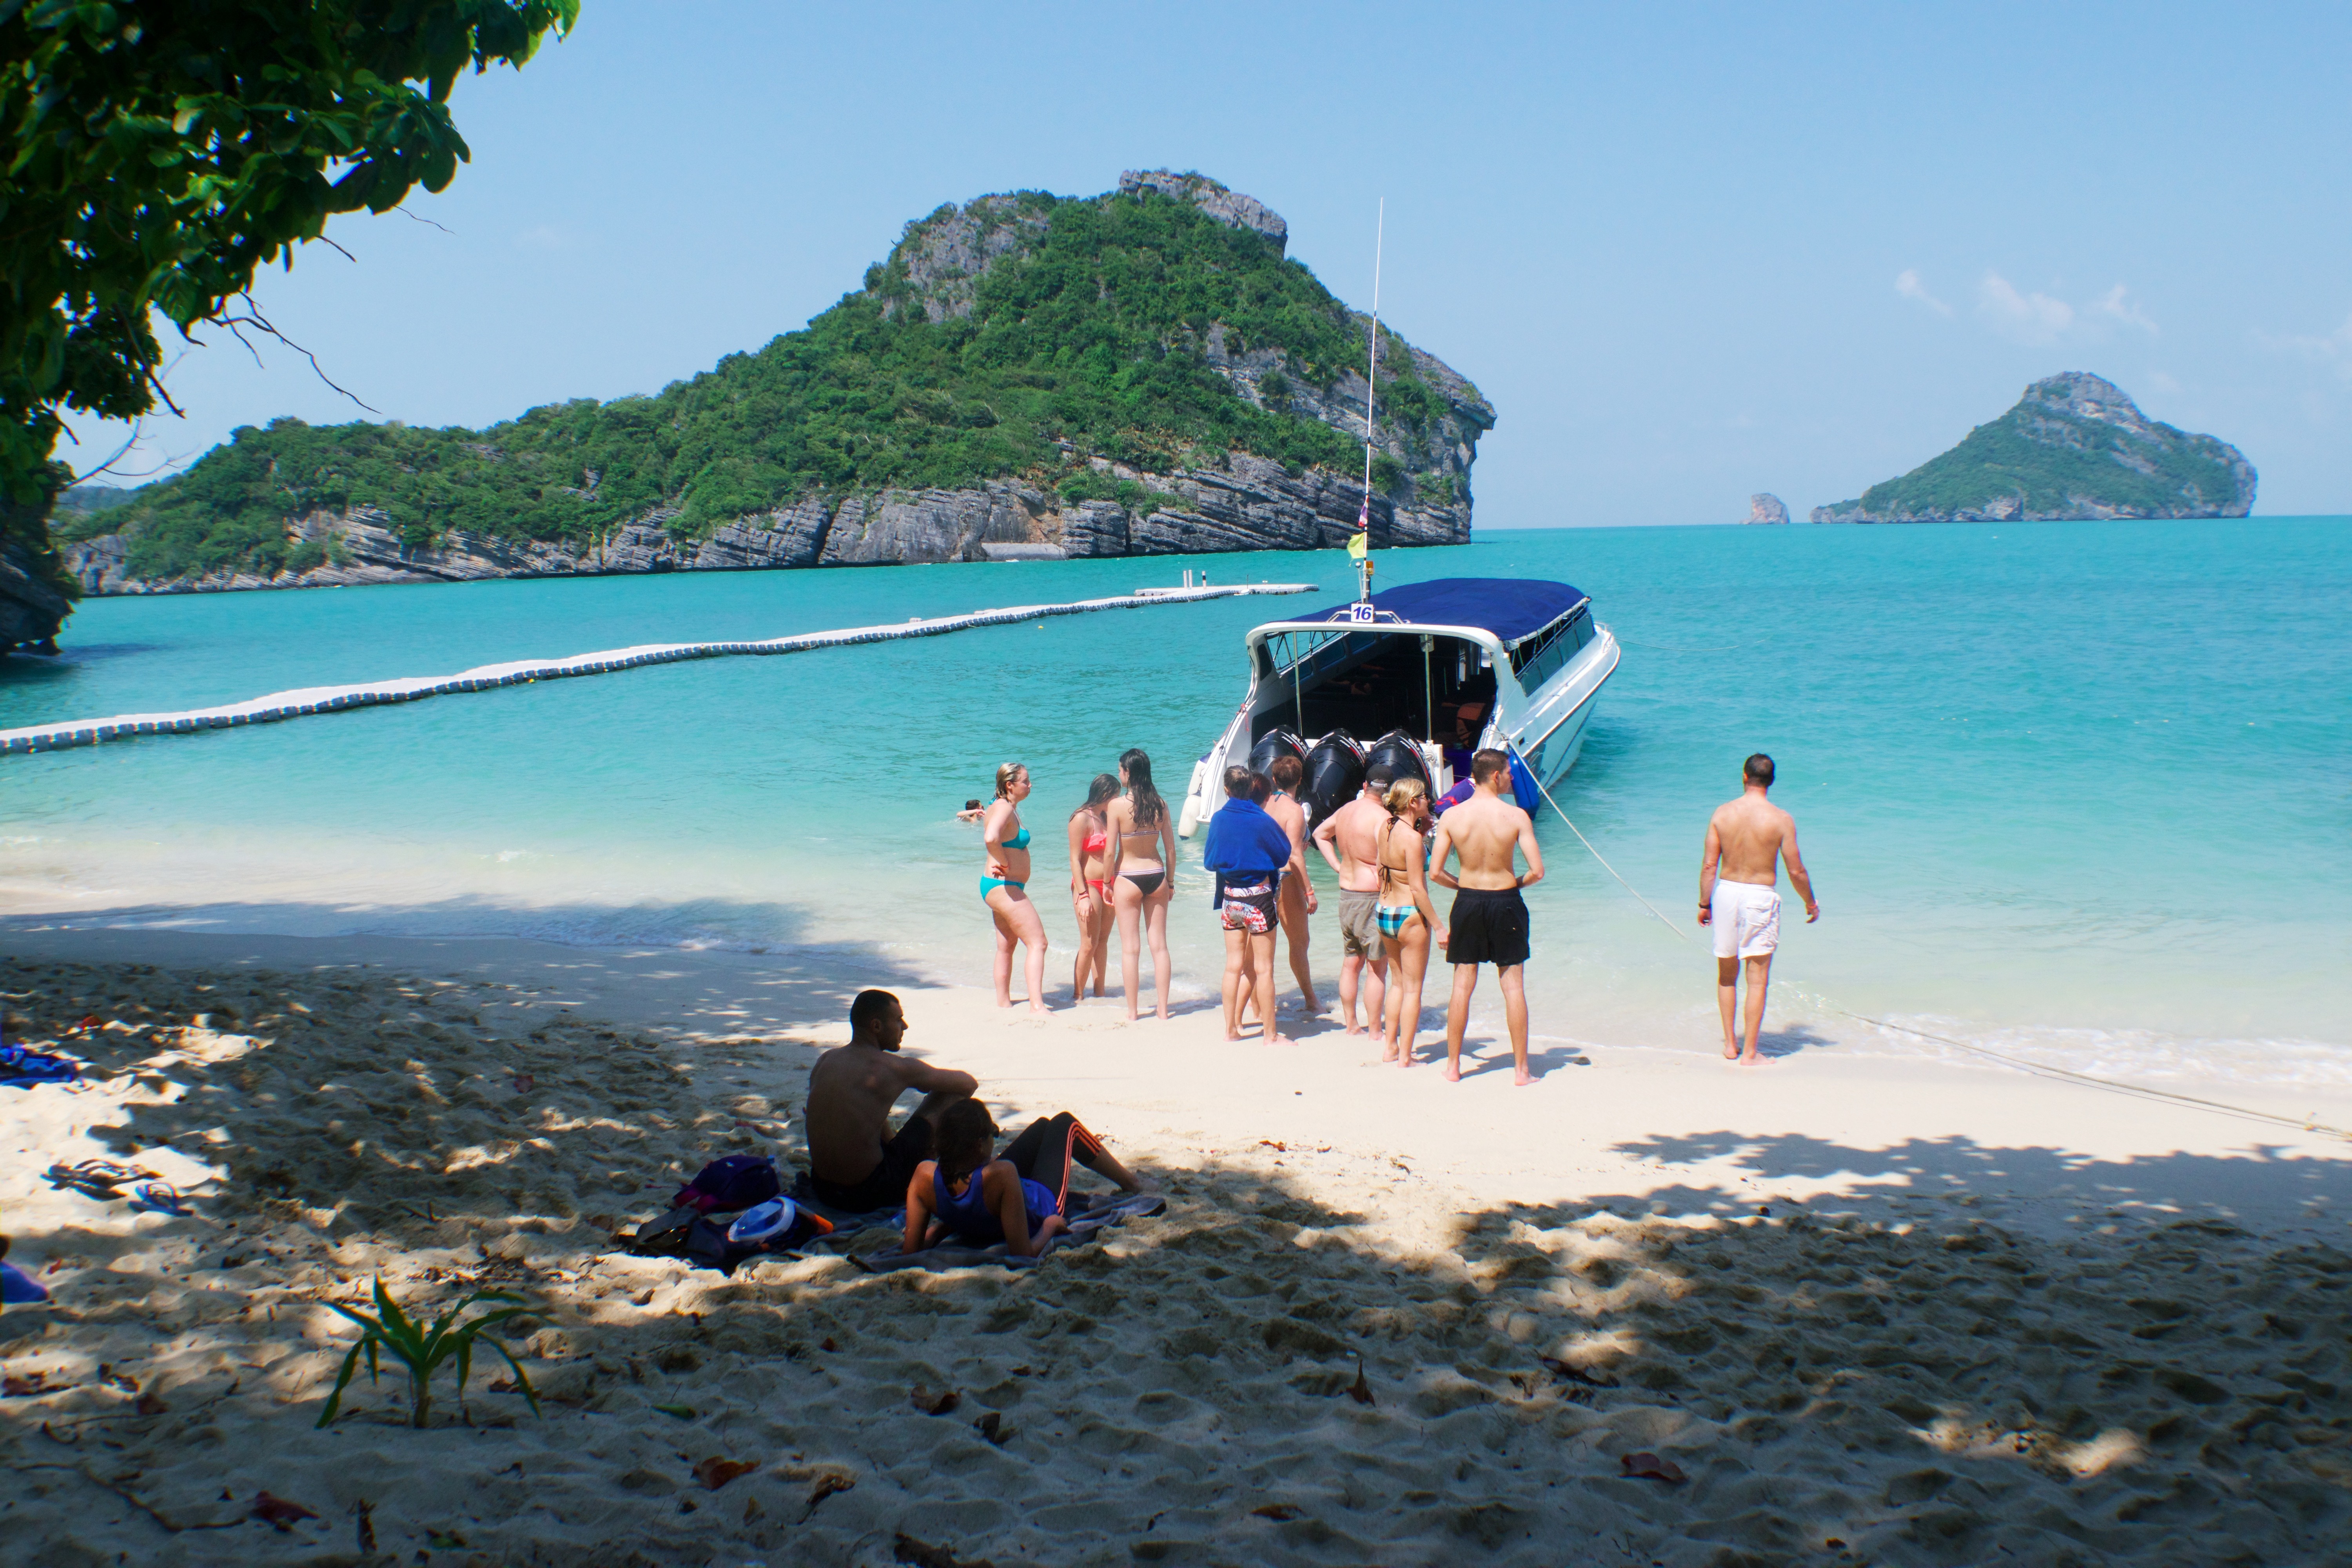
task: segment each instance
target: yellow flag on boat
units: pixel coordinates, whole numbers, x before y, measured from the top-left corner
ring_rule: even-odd
[[[1369,531],[1360,530],[1351,534],[1347,548],[1351,559],[1361,561],[1368,557],[1369,548]]]

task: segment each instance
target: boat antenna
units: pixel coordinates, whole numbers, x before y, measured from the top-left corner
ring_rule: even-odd
[[[1382,249],[1384,239],[1384,195],[1380,201],[1376,224],[1375,273],[1370,321],[1362,497],[1356,538],[1350,542],[1350,554],[1355,558],[1360,582],[1359,601],[1369,601],[1373,567],[1370,556],[1370,507],[1371,474],[1374,453],[1373,428],[1379,341],[1379,302]]]

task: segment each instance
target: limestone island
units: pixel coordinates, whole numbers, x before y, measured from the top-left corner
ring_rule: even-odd
[[[103,510],[61,510],[56,524],[84,593],[109,595],[577,574],[1322,548],[1344,544],[1360,509],[1369,324],[1286,254],[1286,223],[1259,202],[1196,174],[1125,173],[1113,192],[1076,199],[1032,190],[982,196],[917,219],[858,289],[798,330],[653,395],[543,406],[482,431],[361,422],[319,428],[288,417],[240,430],[183,473]],[[1382,329],[1370,529],[1377,546],[1466,543],[1475,444],[1496,416],[1476,387],[1441,362]]]
[[[2098,375],[2075,371],[2039,380],[2000,418],[1973,429],[1958,446],[1900,478],[1874,485],[1856,500],[1811,510],[1813,522],[1916,522],[2244,517],[2255,497],[2257,472],[2238,448],[2211,436],[2187,433],[2147,418],[2124,391]]]

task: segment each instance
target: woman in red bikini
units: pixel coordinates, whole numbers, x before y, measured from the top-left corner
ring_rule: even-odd
[[[1123,952],[1123,973],[1129,1021],[1139,1016],[1140,949],[1148,936],[1156,976],[1158,1019],[1168,1020],[1171,966],[1166,938],[1167,911],[1173,896],[1171,869],[1175,852],[1174,826],[1166,803],[1153,786],[1150,757],[1139,749],[1130,749],[1119,759],[1118,771],[1127,794],[1109,802],[1106,814],[1111,843],[1108,865]]]
[[[1116,916],[1108,885],[1108,825],[1104,807],[1119,794],[1119,781],[1114,774],[1097,774],[1084,804],[1071,814],[1067,826],[1071,872],[1071,892],[1078,932],[1073,984],[1073,1005],[1083,996],[1091,973],[1095,996],[1102,996],[1107,978],[1108,938]]]

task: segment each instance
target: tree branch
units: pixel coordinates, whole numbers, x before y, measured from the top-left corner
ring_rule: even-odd
[[[455,233],[435,220],[417,215],[408,210],[403,203],[395,205],[393,209],[411,217],[415,221],[426,224],[454,237]]]
[[[314,353],[289,339],[263,317],[248,291],[236,296],[244,302],[245,313],[239,316],[217,315],[211,318],[215,323],[227,327],[253,353],[252,346],[237,331],[239,326],[249,325],[275,338],[306,358],[321,382],[367,412],[383,417],[381,412],[328,377]],[[254,354],[258,364],[260,356]]]

